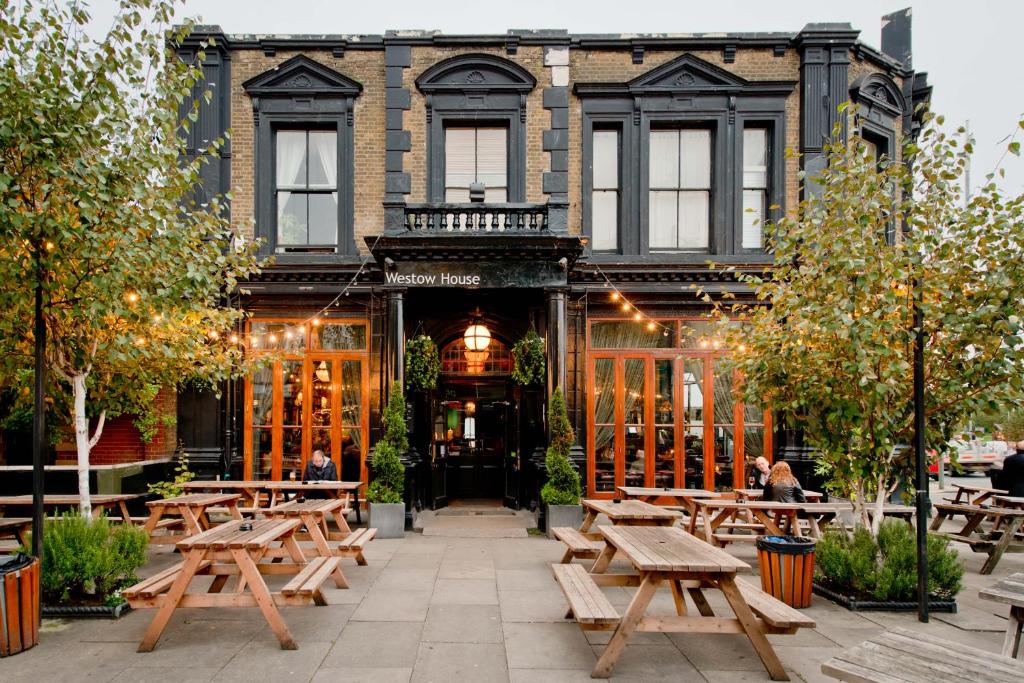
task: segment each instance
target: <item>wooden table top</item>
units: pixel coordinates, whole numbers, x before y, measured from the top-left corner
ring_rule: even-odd
[[[627,556],[636,568],[641,571],[701,572],[734,574],[738,571],[750,568],[748,564],[678,528],[666,527],[600,526],[598,530],[606,540]]]
[[[339,499],[308,499],[301,502],[291,501],[279,504],[266,510],[267,514],[285,515],[289,516],[312,512],[313,513],[330,513],[347,505],[346,501]]]
[[[1003,495],[995,495],[992,500],[1001,505],[1013,507],[1024,507],[1024,497]]]
[[[583,506],[596,512],[605,514],[610,520],[635,519],[674,519],[682,516],[680,512],[653,505],[639,500],[624,500],[620,502],[614,502],[610,500],[596,499],[585,499],[581,501]]]
[[[355,491],[364,485],[362,481],[292,481],[272,481],[264,482],[264,487],[273,490],[341,490]]]
[[[759,498],[763,497],[763,488],[756,488],[754,489],[734,489],[734,492],[739,495],[745,496],[748,498]],[[823,494],[817,491],[803,490],[805,497],[810,498],[822,498]]]
[[[987,505],[976,505],[965,503],[933,503],[934,507],[941,512],[945,513],[970,514],[978,514],[997,517],[1015,517],[1024,515],[1024,509],[1007,508]]]
[[[193,480],[182,484],[182,488],[187,490],[192,489],[202,490],[209,489],[240,489],[263,488],[267,481],[255,480]]]
[[[222,504],[236,501],[241,498],[240,494],[220,493],[193,493],[164,499],[146,502],[146,505],[150,507],[163,506],[188,506],[203,507],[211,505]]]
[[[981,598],[994,601],[1009,604],[1018,607],[1024,607],[1024,572],[1018,572],[1007,577],[978,593]]]
[[[31,518],[5,517],[0,517],[0,529],[11,529],[31,525],[33,520]]]
[[[801,510],[807,512],[835,512],[853,509],[849,503],[813,503],[809,502],[801,503],[797,502],[791,503],[755,500],[748,501],[712,499],[697,499],[693,502],[699,507],[705,508],[728,509],[791,510]]]
[[[140,498],[144,494],[90,494],[90,503],[94,505],[106,505]],[[78,506],[81,498],[76,494],[45,494],[44,499],[44,505],[69,505]],[[0,496],[0,505],[33,505],[33,496],[27,493],[26,495]]]
[[[272,518],[248,522],[236,520],[225,523],[204,532],[179,541],[176,545],[179,550],[183,552],[195,549],[262,548],[277,539],[295,530],[302,524],[301,520]],[[251,530],[241,530],[240,526],[246,523],[251,524]]]
[[[967,484],[954,483],[954,484],[960,491],[967,492],[997,494],[1008,494],[1007,490],[984,487]]]
[[[616,489],[626,496],[658,496],[675,497],[698,498],[716,498],[722,495],[721,493],[702,489],[663,488],[653,487],[646,487],[620,486]]]

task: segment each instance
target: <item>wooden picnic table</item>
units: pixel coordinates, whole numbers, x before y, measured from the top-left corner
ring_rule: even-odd
[[[988,558],[980,571],[981,574],[990,574],[994,569],[1005,552],[1019,552],[1024,550],[1024,540],[1017,538],[1024,524],[1024,509],[1018,509],[949,503],[935,503],[936,514],[930,526],[930,531],[935,532],[947,539],[968,544],[974,552],[988,553]],[[964,526],[958,532],[940,532],[943,521],[959,514],[965,515],[966,519]],[[992,529],[985,529],[981,524],[987,521],[992,522]]]
[[[991,496],[996,495],[1004,495],[1009,494],[1007,490],[963,484],[955,484],[957,490],[954,497],[948,500],[952,503],[957,504],[961,504],[980,505],[986,503]]]
[[[157,608],[138,648],[139,653],[153,650],[175,610],[181,607],[214,608],[258,607],[284,649],[297,649],[297,645],[278,609],[278,605],[326,604],[320,586],[330,576],[334,576],[336,584],[345,582],[339,570],[340,557],[316,558],[307,562],[294,534],[302,524],[301,520],[273,518],[249,522],[232,521],[177,542],[177,548],[184,558],[182,562],[122,592],[134,608]],[[280,591],[271,592],[264,581],[263,574],[296,574]],[[215,578],[207,593],[187,591],[195,576],[213,574]],[[264,562],[275,545],[280,546],[289,562]],[[238,582],[234,592],[221,594],[221,590],[230,576],[238,576]]]
[[[695,504],[697,510],[690,520],[689,533],[703,537],[709,544],[722,546],[733,541],[756,541],[756,533],[740,534],[720,532],[721,526],[729,529],[740,528],[752,532],[762,530],[767,535],[782,535],[800,532],[798,513],[805,513],[809,534],[812,538],[821,539],[822,528],[836,518],[840,512],[851,509],[849,504],[835,503],[787,503],[772,501],[741,501],[714,499],[696,499]],[[749,523],[729,522],[737,513],[745,511],[750,514],[753,521]],[[698,530],[699,519],[703,519],[702,528]]]
[[[328,540],[340,540],[352,533],[343,514],[348,510],[345,500],[341,499],[308,499],[300,502],[296,500],[284,502],[268,509],[265,513],[271,517],[294,519],[301,519],[314,546],[307,551],[322,556],[330,556],[334,554],[328,545]],[[333,519],[338,528],[339,532],[331,532],[328,528],[328,518]]]
[[[994,505],[999,507],[1015,509],[1024,509],[1024,497],[1003,495],[993,495],[992,500]]]
[[[976,681],[988,683],[1019,683],[1024,677],[1024,663],[965,645],[900,628],[894,628],[869,639],[863,643],[840,653],[821,665],[822,672],[834,678],[852,683],[928,683]]]
[[[629,500],[617,501],[601,499],[582,499],[582,504],[585,510],[585,516],[579,532],[586,534],[590,529],[599,514],[604,514],[615,525],[652,526],[670,526],[682,517],[680,512],[660,507],[638,500]]]
[[[150,536],[151,543],[158,544],[175,543],[185,537],[202,533],[212,527],[207,515],[208,508],[215,506],[225,506],[234,520],[241,520],[242,516],[237,507],[241,494],[213,493],[192,493],[170,498],[146,502],[151,512],[143,527]],[[154,535],[159,528],[168,528],[174,526],[184,527],[184,534]]]
[[[274,481],[265,483],[265,487],[271,494],[270,507],[275,506],[281,497],[287,498],[289,493],[310,492],[319,492],[324,493],[333,498],[344,500],[349,508],[355,507],[357,523],[361,523],[361,515],[359,499],[359,490],[363,485],[363,481]]]
[[[127,507],[127,502],[141,497],[141,494],[92,494],[90,498],[93,518],[99,518],[106,510],[120,510],[124,524],[132,524],[133,522]],[[57,494],[45,494],[43,501],[44,509],[52,510],[60,507],[78,508],[80,503],[79,495]],[[7,507],[31,507],[33,503],[33,495],[15,495],[11,496],[0,496],[0,515],[4,512]]]
[[[755,488],[751,489],[734,489],[736,500],[743,501],[760,501],[763,497],[763,488]],[[824,494],[820,492],[807,490],[803,490],[804,495],[808,503],[816,503],[821,502]]]
[[[1024,647],[1021,647],[1022,635],[1024,628],[1024,572],[1018,572],[979,592],[981,598],[1010,605],[1010,610],[1004,642],[1001,654],[1007,657],[1015,657],[1019,659],[1024,659]]]
[[[676,506],[685,507],[691,516],[694,511],[692,500],[696,498],[718,498],[723,495],[719,492],[702,489],[670,488],[620,486],[616,488],[625,499],[634,499],[653,504],[660,498],[671,498]]]
[[[814,621],[749,584],[736,581],[736,572],[750,569],[749,565],[724,551],[706,544],[679,528],[642,526],[599,526],[599,532],[607,544],[588,575],[581,565],[564,564],[553,565],[556,577],[570,604],[570,615],[575,616],[585,630],[614,631],[591,675],[596,678],[608,678],[634,632],[723,633],[741,633],[746,635],[773,680],[790,680],[766,635],[770,633],[791,633],[800,627],[814,627]],[[600,591],[599,586],[637,586],[637,591],[621,618]],[[676,616],[648,616],[646,612],[657,590],[667,586],[672,591]],[[704,593],[706,589],[721,590],[735,618],[716,616]],[[603,573],[616,553],[627,557],[636,574]],[[689,614],[684,597],[684,588],[697,608],[697,614]]]
[[[27,548],[30,547],[30,534],[33,520],[30,518],[14,518],[0,517],[0,538],[7,539],[14,539],[20,545]]]
[[[193,480],[182,484],[183,490],[191,492],[226,493],[237,493],[243,496],[243,505],[253,509],[261,508],[262,499],[264,494],[266,481],[256,480]]]

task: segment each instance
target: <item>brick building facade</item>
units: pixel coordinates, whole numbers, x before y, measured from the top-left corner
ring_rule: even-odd
[[[248,478],[278,478],[300,468],[316,448],[335,459],[344,478],[367,478],[367,453],[375,439],[385,387],[404,378],[405,340],[427,333],[441,350],[441,385],[433,392],[408,394],[414,504],[439,505],[454,497],[502,497],[514,505],[534,503],[544,436],[544,407],[555,386],[564,388],[579,443],[576,457],[590,495],[609,496],[624,483],[730,488],[743,483],[750,459],[784,450],[787,436],[772,426],[772,415],[735,402],[731,377],[719,370],[722,352],[700,318],[706,312],[690,286],[746,297],[746,288],[710,261],[744,271],[766,266],[763,224],[800,201],[799,172],[821,168],[821,150],[847,100],[859,105],[858,131],[878,154],[894,158],[929,92],[925,77],[911,68],[909,14],[891,15],[880,51],[864,45],[847,24],[810,24],[796,33],[589,35],[544,30],[470,36],[413,31],[368,35],[235,35],[204,26],[177,49],[184,60],[202,59],[207,87],[214,92],[189,140],[193,151],[230,128],[230,142],[204,171],[206,193],[231,192],[231,222],[275,260],[236,303],[250,314],[241,336],[251,353],[275,352],[268,368],[228,387],[219,401],[196,395],[177,403],[188,424],[185,447],[211,454],[211,465]],[[510,348],[533,329],[544,338],[547,380],[538,387],[519,387],[510,380]],[[491,335],[484,349],[466,331],[482,324]]]

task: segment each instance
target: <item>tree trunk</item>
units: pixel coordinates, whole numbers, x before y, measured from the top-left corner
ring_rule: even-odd
[[[89,468],[91,448],[95,445],[101,436],[105,421],[105,409],[100,414],[95,431],[90,439],[88,419],[86,413],[86,403],[87,393],[86,380],[89,373],[79,373],[72,376],[75,432],[77,453],[78,483],[80,502],[80,514],[84,517],[91,517],[91,511],[89,480]]]
[[[871,524],[871,532],[873,537],[877,538],[883,518],[883,510],[887,497],[887,490],[886,477],[879,474],[877,490],[874,503],[874,515]]]

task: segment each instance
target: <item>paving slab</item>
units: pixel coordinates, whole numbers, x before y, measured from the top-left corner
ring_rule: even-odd
[[[613,680],[646,683],[689,681],[700,680],[700,673],[680,651],[670,643],[660,644],[639,644],[627,646],[620,657],[613,671]],[[596,659],[604,650],[604,646],[592,646]]]
[[[437,579],[431,599],[431,604],[466,605],[498,605],[498,597],[494,579]]]
[[[544,669],[563,668],[592,669],[597,659],[583,633],[575,623],[507,623],[503,624],[509,668],[540,668]]]
[[[556,586],[545,590],[529,591],[498,591],[502,622],[565,622],[565,616],[567,608],[563,594]]]
[[[503,632],[498,605],[452,605],[434,604],[429,607],[427,617],[423,627],[422,642],[503,643]]]
[[[318,642],[302,641],[299,650],[281,650],[276,641],[271,643],[254,640],[242,648],[216,675],[217,681],[248,683],[259,680],[272,681],[305,681],[311,679],[318,669],[332,646],[331,642]]]
[[[421,622],[425,619],[432,592],[431,590],[421,590],[417,591],[380,589],[370,591],[358,606],[351,618],[354,621],[396,621]]]
[[[346,683],[408,683],[412,675],[413,668],[392,667],[370,668],[351,667],[339,668],[324,668],[320,669],[312,679],[312,683],[338,683],[342,681]]]
[[[483,681],[495,683],[508,680],[508,672],[504,647],[500,644],[464,643],[444,643],[424,642],[420,646],[418,655],[411,680],[415,682],[430,683],[449,683],[453,681]]]
[[[350,621],[323,661],[322,668],[346,668],[350,667],[377,668],[411,667],[415,664],[422,631],[422,623],[384,622],[364,622]]]

